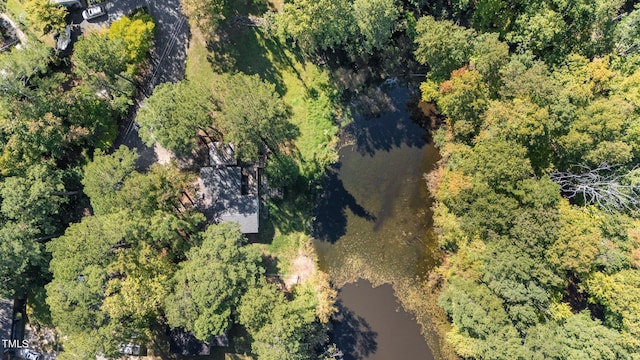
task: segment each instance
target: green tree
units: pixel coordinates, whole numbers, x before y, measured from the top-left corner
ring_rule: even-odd
[[[91,32],[80,37],[74,46],[74,52],[72,58],[74,72],[82,78],[86,84],[91,84],[95,89],[94,93],[106,91],[109,96],[113,98],[111,102],[114,109],[124,112],[132,102],[130,100],[139,84],[136,78],[143,60],[152,44],[151,36],[154,23],[145,18],[137,18],[133,20],[124,17],[115,22],[116,29]],[[122,28],[129,25],[133,28]]]
[[[209,91],[185,80],[177,83],[165,83],[156,87],[152,96],[147,99],[144,105],[140,110],[136,119],[140,126],[140,135],[143,141],[149,146],[153,146],[156,141],[161,145],[179,155],[189,155],[196,146],[195,139],[199,130],[205,129],[213,124],[213,113],[215,109],[215,104]]]
[[[44,163],[35,165],[28,169],[25,177],[7,177],[0,185],[1,211],[3,216],[27,227],[37,229],[42,236],[55,234],[60,226],[59,210],[62,205],[67,202],[66,193],[60,172],[56,171],[51,164]]]
[[[4,175],[17,175],[24,174],[28,168],[43,160],[58,159],[63,157],[63,147],[65,143],[65,128],[62,122],[62,119],[50,113],[46,113],[40,118],[24,118],[22,114],[18,114],[11,123],[11,129],[5,135],[4,143],[2,147],[2,154],[0,157],[0,169]]]
[[[42,43],[33,41],[26,44],[20,49],[12,49],[11,51],[0,54],[0,67],[5,72],[0,79],[0,92],[8,95],[23,96],[26,92],[24,88],[29,82],[31,78],[39,74],[47,73],[51,59],[51,49]]]
[[[125,43],[122,41],[116,42],[109,39],[104,32],[94,31],[86,34],[79,38],[74,45],[74,51],[72,61],[76,67],[75,71],[82,75],[88,75],[103,72],[111,74],[123,71],[125,70]]]
[[[626,359],[633,358],[630,352],[621,345],[621,337],[619,333],[602,325],[598,319],[593,320],[590,311],[586,310],[570,316],[561,324],[550,322],[531,328],[526,337],[526,345],[536,355],[535,359],[573,360],[586,359]]]
[[[296,45],[309,54],[313,53],[316,49],[328,50],[335,49],[340,45],[345,43],[354,35],[354,20],[350,1],[346,0],[295,0],[291,3],[285,3],[283,12],[276,17],[276,23],[279,33],[293,39]]]
[[[547,65],[540,61],[534,61],[530,55],[525,54],[520,56],[512,55],[511,61],[500,69],[501,78],[503,85],[499,92],[502,98],[509,99],[518,98],[523,100],[528,99],[540,106],[545,107],[556,103],[561,91],[561,85],[552,77]],[[567,106],[569,109],[573,109],[570,104],[562,104]]]
[[[527,100],[514,99],[513,101],[499,101],[491,102],[486,112],[483,127],[497,136],[516,142],[527,148],[527,156],[531,161],[532,166],[540,173],[542,169],[546,169],[550,164],[553,158],[552,135],[557,133],[557,125],[553,120],[547,108],[541,107]]]
[[[205,37],[208,41],[212,38],[219,24],[224,18],[223,11],[227,2],[224,0],[207,0],[203,1],[197,0],[181,0],[180,4],[182,12],[187,16],[191,24],[199,30]]]
[[[132,17],[125,16],[113,22],[107,31],[107,35],[112,41],[116,41],[121,38],[126,45],[126,57],[128,62],[133,65],[139,65],[146,59],[153,44],[153,38],[155,25],[151,16],[147,14],[141,13]]]
[[[170,280],[175,267],[167,252],[158,250],[151,232],[145,231],[148,225],[145,219],[136,218],[128,211],[113,214],[87,217],[79,224],[72,225],[63,236],[51,242],[48,247],[54,256],[50,266],[55,278],[47,287],[48,294],[47,301],[51,309],[54,322],[65,336],[65,351],[75,356],[93,357],[97,354],[116,354],[118,344],[136,334],[139,339],[150,339],[152,326],[161,313],[165,298],[170,289]]]
[[[61,95],[63,100],[64,108],[60,111],[69,127],[66,140],[71,144],[85,148],[89,148],[96,147],[100,149],[106,149],[110,147],[115,139],[117,131],[117,125],[115,119],[117,109],[113,108],[107,99],[96,96],[96,89],[84,84],[72,88]]]
[[[634,11],[623,15],[622,18],[615,28],[615,48],[618,53],[624,55],[633,51],[638,51],[638,47],[640,44],[640,5],[635,5]]]
[[[363,37],[363,50],[369,54],[373,54],[375,50],[382,50],[387,46],[393,34],[399,14],[398,7],[394,0],[354,0],[353,5],[353,16],[355,19],[359,30]]]
[[[488,91],[479,72],[462,69],[452,73],[450,80],[443,82],[440,86],[440,94],[437,99],[437,103],[442,113],[446,115],[450,126],[455,138],[465,142],[470,142],[479,131],[482,120],[481,118],[488,105]]]
[[[47,257],[42,244],[34,240],[38,237],[39,230],[23,223],[17,223],[13,221],[5,221],[1,223],[0,232],[0,273],[0,296],[8,298],[14,297],[25,298],[35,284],[40,283],[43,273],[46,273]]]
[[[128,60],[126,41],[120,37],[109,37],[104,31],[100,32],[96,31],[83,35],[74,45],[74,52],[71,59],[74,65],[74,71],[82,77],[87,79],[98,78],[101,84],[108,87],[112,90],[115,79],[127,70]]]
[[[65,18],[67,14],[67,10],[63,6],[55,4],[47,0],[28,0],[25,4],[25,9],[29,23],[38,31],[43,34],[47,34],[53,32],[62,32],[66,25]]]
[[[542,5],[541,8],[522,15],[517,18],[515,24],[515,30],[506,36],[512,43],[517,43],[524,50],[529,50],[538,55],[549,53],[561,50],[553,47],[561,45],[560,40],[566,29],[567,24],[564,21],[561,13]]]
[[[509,2],[502,0],[480,0],[475,3],[475,8],[472,15],[472,23],[474,28],[483,33],[505,35],[512,26],[513,21],[516,14],[515,7],[510,5]]]
[[[596,166],[604,162],[612,164],[626,164],[633,160],[633,146],[622,141],[628,124],[628,118],[632,115],[633,107],[622,99],[612,98],[610,99],[600,99],[592,102],[585,108],[578,111],[577,118],[571,125],[569,132],[565,135],[558,138],[558,142],[563,151],[560,155],[559,162],[565,166],[577,164]]]
[[[539,252],[535,254],[528,253],[528,249],[521,249],[518,242],[524,239],[500,239],[487,245],[484,260],[483,283],[505,302],[505,306],[508,310],[508,316],[515,327],[520,331],[524,331],[529,327],[537,324],[540,318],[544,316],[548,310],[551,298],[546,285],[552,281],[557,285],[561,284],[557,276],[551,272],[546,270],[549,266],[543,257],[544,253]]]
[[[46,247],[52,254],[50,269],[54,278],[52,282],[47,285],[47,302],[51,309],[54,322],[65,333],[76,333],[91,329],[96,329],[105,324],[108,320],[106,316],[100,309],[104,296],[103,284],[105,285],[110,275],[107,268],[117,254],[113,252],[114,247],[121,241],[130,237],[131,228],[125,214],[108,214],[110,215],[85,217],[80,223],[72,224],[66,231],[64,235],[49,242]]]
[[[522,345],[516,328],[512,325],[504,306],[503,301],[492,292],[486,285],[477,283],[473,281],[456,277],[450,278],[445,289],[441,294],[437,303],[444,308],[452,320],[453,328],[447,336],[463,357],[477,358],[508,359],[514,357],[527,358],[531,356]]]
[[[602,305],[606,308],[605,323],[613,328],[624,331],[636,339],[635,344],[636,350],[640,350],[640,341],[636,340],[640,338],[640,272],[636,269],[626,269],[611,275],[607,275],[600,272],[596,272],[589,276],[586,282],[586,287],[590,296],[591,301]]]
[[[480,73],[487,83],[492,95],[495,96],[497,93],[501,84],[500,79],[500,68],[504,66],[509,60],[509,48],[507,44],[499,40],[498,34],[494,33],[485,33],[479,35],[475,40],[473,46],[473,52],[471,58],[471,62],[476,70]]]
[[[313,350],[314,324],[316,320],[316,313],[317,297],[313,291],[303,291],[297,293],[293,300],[289,301],[285,299],[284,294],[271,284],[263,283],[259,286],[249,289],[243,297],[238,311],[240,323],[246,327],[253,339],[252,350],[261,360],[297,359],[302,360],[311,358],[315,355]]]
[[[563,225],[556,240],[551,246],[548,251],[547,258],[550,264],[554,265],[560,274],[569,271],[581,277],[586,276],[594,267],[596,258],[600,252],[600,245],[602,241],[602,233],[599,227],[602,220],[600,216],[594,211],[573,208],[564,200],[560,207],[561,221]]]
[[[138,156],[135,150],[130,150],[124,144],[112,154],[106,154],[98,149],[94,155],[94,160],[86,166],[82,182],[85,194],[90,198],[93,209],[96,214],[107,214],[116,210],[116,205],[118,200],[117,193],[122,187],[126,178],[130,176],[134,171],[136,161]]]
[[[209,341],[213,336],[225,333],[235,321],[236,309],[243,294],[249,289],[255,286],[258,278],[264,271],[260,264],[261,260],[260,254],[255,248],[241,245],[245,242],[237,224],[225,223],[218,225],[211,225],[202,236],[202,244],[191,249],[187,254],[187,260],[180,264],[180,268],[174,275],[174,287],[165,302],[165,310],[168,323],[172,327],[182,327],[193,332],[196,337],[204,341]]]
[[[118,338],[114,335],[123,330],[116,325],[110,324],[95,330],[87,330],[82,333],[76,333],[65,335],[64,343],[64,349],[57,358],[61,360],[93,359],[99,356],[109,358],[117,358],[122,355],[118,351],[118,346],[121,342],[130,341],[130,339]]]
[[[272,152],[278,152],[281,146],[296,138],[299,132],[295,125],[289,122],[290,111],[288,107],[275,90],[275,86],[262,80],[256,75],[251,76],[238,73],[228,78],[227,89],[221,102],[222,116],[219,122],[219,126],[223,133],[225,142],[234,143],[237,149],[238,156],[241,160],[250,161],[255,161],[266,146]]]
[[[193,196],[193,185],[194,179],[188,175],[180,171],[175,164],[167,165],[153,164],[146,173],[134,172],[123,181],[121,189],[117,192],[114,207],[115,209],[128,208],[146,216],[151,216],[158,210],[168,213],[174,212],[178,209],[182,207],[181,198],[184,192],[189,193]]]
[[[472,44],[474,36],[473,30],[463,28],[447,20],[439,21],[430,16],[425,16],[419,19],[416,27],[417,35],[415,42],[417,46],[415,53],[416,60],[422,64],[427,64],[430,68],[430,77],[437,80],[447,79],[452,71],[464,66],[469,60],[472,53]]]
[[[197,243],[197,234],[199,227],[205,220],[204,215],[198,212],[183,212],[178,214],[162,211],[155,211],[151,216],[145,219],[146,242],[152,246],[158,253],[165,254],[169,258],[172,263],[178,263],[186,259],[185,255],[189,248]]]
[[[151,16],[146,14],[140,14],[130,18],[125,16],[113,22],[107,30],[89,32],[80,38],[74,46],[74,53],[72,57],[76,72],[84,77],[106,76],[113,83],[117,78],[132,82],[131,77],[137,75],[139,68],[148,55],[153,43],[153,37],[155,25]]]
[[[165,254],[159,253],[148,244],[143,242],[134,248],[125,252],[119,252],[117,258],[109,267],[109,271],[120,275],[110,279],[106,285],[105,292],[106,296],[102,305],[102,310],[108,314],[112,321],[127,323],[132,323],[132,326],[148,333],[152,322],[161,315],[165,299],[169,292],[171,276],[175,270],[175,266]]]
[[[480,140],[474,148],[474,155],[462,160],[460,166],[469,174],[475,174],[475,177],[484,180],[493,189],[510,191],[511,192],[516,188],[519,181],[530,178],[533,173],[529,159],[526,156],[527,152],[525,148],[517,143],[498,138]]]

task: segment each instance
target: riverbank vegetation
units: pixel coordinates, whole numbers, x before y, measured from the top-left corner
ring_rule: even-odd
[[[638,13],[629,2],[585,1],[568,6],[549,0],[535,5],[509,7],[502,2],[459,3],[457,20],[463,16],[471,21],[469,29],[444,18],[423,17],[417,21],[416,58],[431,69],[421,88],[424,101],[435,101],[447,121],[433,136],[443,158],[438,169],[429,175],[429,186],[436,200],[434,219],[440,245],[448,254],[432,280],[443,288],[438,302],[448,313],[452,326],[446,337],[463,358],[633,359],[640,352],[638,310],[638,219],[636,171],[640,161],[635,133],[640,121],[637,79],[640,73],[637,36],[630,40],[629,26],[638,28]]]

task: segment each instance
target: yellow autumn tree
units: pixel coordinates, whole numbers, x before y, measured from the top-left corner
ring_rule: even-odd
[[[67,10],[63,7],[59,5],[53,4],[48,0],[27,0],[25,4],[25,8],[27,20],[35,30],[44,34],[55,32],[62,32],[66,25],[65,18],[67,14]]]

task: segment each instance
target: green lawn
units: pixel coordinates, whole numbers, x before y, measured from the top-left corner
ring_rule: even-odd
[[[217,80],[220,75],[216,74],[212,69],[211,65],[207,59],[208,52],[206,47],[202,40],[198,38],[199,34],[196,29],[193,29],[188,51],[186,65],[186,78],[194,82],[210,87]]]
[[[26,15],[25,8],[24,4],[18,0],[7,0],[7,13],[26,34],[29,37],[35,37],[46,45],[53,48],[56,46],[56,42],[51,34],[43,35],[32,29],[32,28],[23,26],[22,23],[25,23],[25,19]]]
[[[7,0],[6,7],[7,5],[7,11],[10,17],[15,21],[20,21],[21,17],[25,17],[25,9],[24,5],[17,0]]]
[[[228,42],[215,44],[211,49],[207,49],[197,35],[192,38],[188,52],[186,73],[189,80],[215,88],[219,73],[239,71],[249,74],[258,74],[265,80],[275,84],[276,88],[287,104],[291,106],[292,114],[291,120],[300,130],[301,135],[296,142],[297,149],[300,153],[302,162],[312,163],[315,159],[323,164],[336,160],[334,148],[338,128],[334,124],[337,91],[331,85],[328,72],[294,54],[276,40],[269,38],[256,28],[235,29],[229,36]]]
[[[288,150],[298,161],[301,174],[310,182],[322,175],[325,166],[337,160],[336,146],[338,129],[334,119],[341,114],[337,100],[339,93],[332,85],[328,71],[307,60],[290,50],[276,39],[268,37],[258,28],[234,28],[229,31],[225,41],[216,42],[207,48],[195,30],[190,43],[187,55],[186,77],[191,81],[202,84],[216,91],[218,84],[224,73],[243,72],[249,74],[258,74],[261,78],[274,84],[277,91],[291,108],[291,122],[299,128],[300,136],[296,139],[294,148]],[[279,258],[278,267],[280,271],[288,271],[290,261],[295,257],[299,248],[307,242],[312,204],[299,194],[290,192],[284,201],[270,205],[270,220],[261,224],[262,231],[261,239],[266,245],[265,250]]]

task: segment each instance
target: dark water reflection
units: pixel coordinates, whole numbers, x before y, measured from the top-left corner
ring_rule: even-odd
[[[340,313],[335,322],[334,341],[343,352],[346,360],[361,360],[368,359],[391,360],[395,359],[428,360],[434,359],[420,332],[420,328],[409,314],[402,310],[395,297],[391,285],[385,285],[375,288],[367,281],[361,280],[355,283],[347,285],[342,288],[339,295],[339,304]]]
[[[330,171],[324,182],[325,188],[332,189],[330,193],[326,193],[321,197],[317,207],[319,210],[316,214],[313,235],[315,239],[334,243],[341,237],[346,234],[347,228],[347,209],[354,215],[371,222],[377,221],[377,217],[371,213],[361,205],[357,201],[351,193],[345,189],[344,185],[339,175],[341,164],[337,163]]]
[[[440,156],[428,141],[427,132],[411,120],[406,105],[411,93],[407,88],[397,88],[389,93],[396,109],[383,113],[380,117],[368,119],[360,118],[345,129],[345,138],[349,144],[340,150],[340,162],[328,176],[324,185],[325,192],[319,201],[315,212],[314,233],[320,266],[338,284],[353,282],[362,278],[377,283],[413,283],[424,277],[438,262],[438,250],[431,231],[431,201],[427,192],[423,175],[431,170]],[[336,341],[348,359],[432,359],[433,356],[420,332],[420,327],[398,304],[390,285],[373,288],[369,282],[359,281],[356,285],[350,284],[342,287],[340,295],[341,305],[340,321],[335,330]]]
[[[418,130],[416,124],[410,121],[403,121],[408,120],[409,116],[406,106],[410,94],[407,88],[399,87],[389,91],[388,95],[393,101],[394,108],[383,114],[379,118],[367,119],[358,119],[344,129],[344,135],[349,139],[356,140],[353,149],[362,155],[374,156],[378,151],[389,151],[404,146],[415,148],[420,148],[424,147],[427,136],[426,132]]]

